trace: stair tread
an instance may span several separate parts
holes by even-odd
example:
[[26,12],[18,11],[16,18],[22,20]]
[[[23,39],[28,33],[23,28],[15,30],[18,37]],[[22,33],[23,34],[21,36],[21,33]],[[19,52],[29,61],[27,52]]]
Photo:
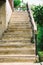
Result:
[[28,46],[32,45],[30,46],[35,46],[35,42],[34,44],[30,43],[31,42],[26,43],[14,42],[4,42],[0,41],[0,46],[4,46],[9,45],[7,46],[12,45],[19,45],[17,46],[22,45],[30,45]]
[[9,42],[11,43],[2,43],[1,41],[0,48],[29,48],[27,49],[32,48],[30,49],[35,48],[35,44],[31,44],[27,43],[29,44],[23,43],[18,43],[20,42],[14,43]]
[[27,56],[31,57],[35,57],[36,55],[35,54],[31,55],[30,53],[30,55],[26,54],[7,54],[5,55],[0,55],[0,57],[3,56],[7,57],[7,56],[11,57],[10,56],[14,57],[13,56],[17,57],[16,56],[20,57],[19,56],[23,57],[21,56],[26,57],[24,56],[29,57]]
[[29,40],[24,40],[26,41],[21,40],[17,41],[19,40],[14,41],[16,40],[1,40],[1,42],[15,42],[13,43],[18,42],[22,43],[20,42],[27,43],[31,41]]
[[2,39],[2,41],[6,41],[9,42],[7,41],[12,42],[29,42],[30,40],[31,39],[27,40],[20,40],[8,39]]
[[6,46],[10,47],[8,46],[13,47],[28,47],[30,48],[33,47],[31,48],[35,47],[35,43],[33,44],[29,42],[28,43],[18,42],[6,42],[0,41],[0,48],[3,47],[8,47]]
[[24,22],[20,21],[14,21],[14,19],[11,23],[11,20],[9,24],[12,25],[30,25],[31,27],[31,22],[29,21],[22,21]]
[[16,29],[18,28],[13,29],[9,28],[8,31],[18,31],[16,30],[21,31],[28,31],[28,32],[33,30],[29,29],[25,29],[21,28]]
[[23,47],[25,48],[0,48],[1,50],[0,51],[3,50],[35,50],[35,48],[29,48]]
[[[32,37],[32,33],[31,35],[27,34],[28,35],[24,34],[25,35],[21,34],[4,34],[3,37],[5,36],[6,37],[7,36],[8,37],[20,38],[24,38],[22,39]],[[16,36],[17,37],[15,37],[15,36]]]
[[[21,32],[17,31],[19,32],[15,31],[13,32],[9,32],[5,33],[7,32],[3,33],[6,35],[10,35],[21,34],[25,34],[22,30]],[[30,34],[31,33],[32,35],[32,32],[27,32],[25,33]]]

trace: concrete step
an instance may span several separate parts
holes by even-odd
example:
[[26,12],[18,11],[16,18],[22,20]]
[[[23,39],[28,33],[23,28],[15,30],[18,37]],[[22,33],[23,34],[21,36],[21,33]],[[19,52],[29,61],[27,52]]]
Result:
[[22,16],[24,15],[16,15],[18,16],[12,15],[11,19],[17,19],[15,18],[24,20],[25,18],[25,20],[28,19],[29,20],[31,18],[26,15]]
[[[14,29],[9,29],[7,30],[2,34],[9,35],[9,36],[12,35],[16,36],[14,35],[23,37],[24,36],[28,36],[26,37],[31,36],[32,36],[32,30],[17,30],[19,29],[15,30],[16,29],[12,30]],[[21,36],[21,35],[22,35],[23,36]]]
[[16,11],[18,12],[13,12],[11,17],[10,22],[16,21],[14,22],[21,22],[19,23],[23,22],[21,23],[25,22],[30,21],[30,17],[28,17],[28,13],[26,12],[20,12]]
[[15,39],[6,40],[8,39],[4,40],[6,39],[1,39],[0,42],[14,42],[15,44],[15,42],[19,43],[17,42],[22,43],[30,43],[32,41],[30,40],[13,40]]
[[14,21],[13,19],[12,23],[10,20],[9,25],[31,25],[31,22],[29,21]]
[[13,27],[11,26],[15,27],[17,26],[20,27],[31,27],[31,25],[27,24],[23,25],[25,24],[21,25],[23,24],[18,24],[12,23],[14,24],[10,24],[9,27]]
[[14,31],[12,32],[17,31],[29,31],[27,32],[32,31],[32,29],[20,28],[16,28],[14,29],[8,28],[8,31],[11,31],[9,32]]
[[[31,21],[27,19],[25,20],[25,19],[24,20],[23,19],[14,19],[13,17],[10,21],[10,22],[17,22],[18,21],[19,23],[23,23],[23,21]],[[20,22],[19,21],[20,21]],[[24,22],[25,23],[25,22]]]
[[20,38],[24,38],[22,39],[26,38],[27,38],[27,39],[32,37],[32,32],[30,35],[27,31],[27,33],[21,33],[17,32],[19,33],[15,32],[17,33],[13,32],[14,33],[7,32],[9,33],[5,33],[4,32],[3,37],[7,37],[5,36],[9,37]]
[[[21,36],[22,38],[25,34],[32,35],[32,30],[31,32],[23,31],[17,31],[11,32],[8,31],[3,33],[5,35],[17,35],[24,34]],[[26,33],[24,33],[24,32],[25,32]]]
[[28,15],[27,10],[26,12],[24,11],[15,11],[11,14],[14,15],[14,14],[17,15],[15,14],[19,15],[17,14],[22,15]]
[[36,60],[36,56],[34,55],[0,55],[0,62],[35,62]]
[[19,39],[17,38],[24,39],[28,39],[32,37],[32,33],[30,36],[27,32],[27,36],[25,33],[24,36],[22,32],[22,34],[17,33],[19,34],[15,33],[17,34],[13,34],[9,35],[10,34],[6,35],[7,34],[3,35],[4,39],[6,37],[12,38],[10,37],[17,39],[15,38]]
[[13,16],[14,14],[17,15],[15,14],[19,15],[17,14],[24,15],[28,15],[28,12],[26,11],[14,11],[12,14]]
[[26,43],[14,42],[0,42],[0,48],[25,48],[23,47],[28,48],[35,48],[35,42],[34,44],[30,43]]
[[0,54],[5,54],[3,55],[8,54],[35,54],[35,48],[27,48],[23,47],[25,48],[0,48],[1,50],[0,49]]
[[12,12],[12,16],[17,16],[15,15],[20,16],[28,16],[28,14],[26,13],[15,13],[17,12],[13,13]]
[[20,21],[20,20],[24,20],[27,21],[25,20],[29,21],[30,19],[31,18],[22,16],[18,17],[19,16],[15,17],[14,16],[10,18],[12,19],[10,20],[14,19],[12,20],[16,20],[16,19]]
[[26,19],[30,20],[30,17],[27,15],[13,15],[12,14],[11,19],[17,19],[15,18],[22,20],[28,20]]
[[12,26],[11,25],[16,26],[20,25],[18,26],[29,26],[31,24],[28,23],[24,24],[26,23],[21,23],[17,22],[19,23],[14,22],[13,24],[13,22],[8,25]]
[[7,29],[10,30],[20,30],[18,29],[25,30],[31,30],[31,28],[27,27],[13,27],[15,28],[10,27],[10,28]]
[[10,25],[14,24],[15,25],[31,25],[30,19],[29,21],[24,21],[20,20],[22,21],[18,21],[14,20],[16,21],[12,20],[14,21],[10,21]]
[[22,39],[24,38],[19,38],[9,37],[5,36],[7,37],[3,37],[2,40],[3,41],[9,41],[14,42],[12,41],[17,42],[31,42],[31,38],[25,39],[26,38]]
[[31,25],[29,24],[23,24],[17,23],[19,24],[15,23],[10,23],[8,27],[14,28],[17,27],[22,27],[20,28],[25,27],[31,28]]
[[30,41],[32,40],[30,38],[26,39],[22,38],[13,37],[5,36],[7,37],[3,37],[2,40],[3,41],[17,41],[15,42],[19,41],[23,42]]
[[16,26],[10,25],[7,27],[10,29],[31,29],[31,26],[18,26],[20,25]]
[[28,12],[26,11],[14,11],[12,14],[12,15],[17,14],[24,15],[28,15]]
[[14,18],[30,18],[29,15],[23,14],[24,15],[21,14],[17,15],[19,14],[16,15],[12,14],[11,17]]
[[16,34],[18,33],[14,34],[9,34],[11,35],[7,34],[4,34],[3,37],[4,39],[7,38],[5,39],[9,38],[13,38],[17,40],[17,39],[24,40],[28,40],[30,38],[31,40],[32,34],[30,36],[28,33],[23,35],[23,33],[19,34],[20,33]]
[[[31,63],[27,62],[17,62],[9,63],[11,62],[7,63],[8,62],[4,63],[0,63],[0,65],[40,65],[40,63],[36,63],[30,62]],[[43,65],[43,63],[41,64]]]

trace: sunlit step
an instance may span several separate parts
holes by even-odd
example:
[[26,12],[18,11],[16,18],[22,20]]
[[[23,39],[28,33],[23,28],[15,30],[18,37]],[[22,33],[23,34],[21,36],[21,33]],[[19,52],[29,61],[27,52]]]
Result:
[[0,62],[36,62],[36,56],[34,55],[0,55]]

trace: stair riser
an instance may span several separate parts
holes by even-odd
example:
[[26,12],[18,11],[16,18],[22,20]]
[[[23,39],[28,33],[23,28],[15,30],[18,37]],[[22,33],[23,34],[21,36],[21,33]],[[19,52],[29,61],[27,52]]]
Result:
[[[19,31],[15,31],[15,32],[4,32],[4,35],[15,35],[15,34],[23,34],[23,35],[26,34],[22,30],[20,33]],[[29,32],[27,33],[28,35],[30,34],[31,36],[32,32]],[[31,34],[30,33],[31,33]],[[23,37],[23,36],[22,37]]]
[[27,21],[22,21],[24,22],[20,21],[15,21],[17,22],[13,21],[9,23],[9,27],[11,25],[15,26],[13,25],[19,25],[24,26],[25,25],[29,26],[30,25],[31,27],[31,22]]
[[21,16],[17,15],[18,16],[12,15],[12,18],[17,19],[15,18],[20,19],[29,19],[28,15],[19,15]]
[[[23,20],[21,19],[22,20],[16,19],[17,20],[14,19],[13,21],[13,19],[9,22],[17,23],[17,22],[21,24],[21,23],[25,24],[23,23],[27,23],[27,21],[29,22],[31,20]],[[24,21],[26,22],[23,22]],[[28,24],[29,24],[30,23],[28,23]]]
[[35,48],[35,44],[29,43],[25,43],[13,42],[0,42],[0,48],[25,48],[23,47],[28,48]]
[[26,22],[30,20],[29,18],[12,18],[11,21],[26,21]]
[[[15,16],[16,18],[16,15],[19,16],[19,18],[21,14],[21,16],[26,16],[24,15],[29,16],[27,12],[14,12],[14,14],[13,12],[11,16]],[[18,15],[18,14],[19,14],[19,15]]]
[[31,27],[27,26],[28,27],[24,26],[9,26],[9,29],[31,29]]
[[[16,38],[28,39],[32,37],[32,33],[31,35],[23,35],[23,37],[21,33],[21,35],[16,34],[12,34],[8,33],[9,34],[6,33],[2,36],[6,37],[10,37],[8,38],[12,37]],[[17,37],[15,37],[15,36],[16,36]]]
[[3,41],[10,42],[18,42],[23,43],[21,42],[26,43],[31,42],[30,38],[29,40],[18,40],[10,38],[9,38],[4,39],[3,37],[2,41],[5,42]]
[[33,30],[29,29],[25,29],[19,28],[21,29],[8,29],[8,33],[10,30],[10,32],[21,31],[27,31],[28,32]]
[[13,10],[15,11],[11,14],[13,15],[14,14],[23,14],[21,15],[25,14],[23,15],[28,15],[28,12],[26,11],[19,11],[15,10],[17,11]]
[[18,15],[13,15],[12,14],[11,19],[13,18],[14,19],[22,19],[20,20],[26,19],[30,19],[29,15],[24,14],[26,15],[22,15],[18,14],[20,15],[16,14]]
[[28,16],[29,18],[29,15],[25,13],[26,14],[20,13],[16,13],[12,14],[12,17],[27,17]]
[[8,58],[3,59],[5,58],[0,58],[0,61],[1,63],[6,62],[29,62],[34,63],[35,61],[35,59],[30,59],[32,60],[28,59],[22,59],[24,58],[20,59],[17,59],[13,58],[15,59],[10,58],[6,59]]
[[0,58],[0,62],[32,62],[30,63],[35,62],[35,57],[34,59],[32,58],[33,59],[27,58],[20,57],[22,58],[18,57],[3,57],[5,58]]
[[33,50],[18,50],[14,49],[16,50],[2,50],[1,49],[0,54],[4,55],[3,54],[5,55],[6,54],[31,54],[29,55],[33,54],[31,55],[35,54],[35,51]]
[[17,24],[15,23],[19,24],[17,23],[24,24],[31,24],[31,22],[29,18],[28,19],[24,18],[26,19],[21,19],[17,18],[19,19],[13,18],[11,18],[9,22],[13,24],[13,23]]
[[5,45],[7,46],[3,45],[5,46],[0,46],[0,48],[25,48],[23,47],[30,49],[28,48],[33,48],[35,46],[31,46],[23,45],[17,45],[19,46],[15,45],[16,46],[12,45]]
[[19,39],[20,37],[20,40],[25,40],[23,39],[27,40],[33,36],[31,35],[23,35],[23,37],[21,33],[21,35],[15,35],[17,34],[11,35],[7,35],[5,34],[3,38],[8,38],[6,37],[10,38]]
[[28,31],[27,32],[28,34],[33,32],[31,31],[33,30],[19,30],[21,29],[17,30],[13,30],[9,29],[10,30],[5,31],[5,33],[14,33],[14,35],[16,31],[16,33],[19,32],[23,32],[22,35],[23,33],[26,34],[24,32]]
[[9,28],[14,29],[18,27],[19,28],[25,28],[29,29],[30,28],[31,30],[31,26],[27,26],[26,28],[26,26],[16,25],[12,25],[10,26],[9,27]]
[[[32,30],[31,32],[29,31],[17,31],[17,30],[13,32],[13,30],[8,31],[8,30],[3,33],[5,34],[10,34],[15,35],[19,35],[19,34],[23,36],[24,35],[31,35],[32,34]],[[11,32],[10,33],[10,31],[11,31]]]
[[14,11],[12,14],[12,15],[17,14],[24,15],[28,15],[28,12],[26,11]]
[[19,26],[17,25],[22,26],[26,26],[24,25],[29,26],[30,25],[31,27],[31,22],[27,21],[22,21],[24,22],[20,21],[22,22],[18,21],[13,21],[9,23],[9,27],[11,25]]
[[2,39],[2,41],[6,40],[7,41],[14,41],[18,42],[16,41],[21,42],[19,41],[23,42],[28,41],[32,41],[29,39],[21,39],[17,38],[19,39],[12,37],[13,38],[9,37],[6,37]]
[[21,40],[17,41],[19,40],[14,41],[16,40],[2,40],[2,42],[10,42],[8,43],[12,42],[16,43],[15,42],[19,43],[17,42],[22,43],[29,43],[31,41],[29,40],[24,40],[26,41]]
[[30,40],[23,40],[25,41],[18,40],[20,41],[16,40],[10,40],[12,39],[8,40],[1,40],[4,42],[15,42],[26,43],[30,42]]

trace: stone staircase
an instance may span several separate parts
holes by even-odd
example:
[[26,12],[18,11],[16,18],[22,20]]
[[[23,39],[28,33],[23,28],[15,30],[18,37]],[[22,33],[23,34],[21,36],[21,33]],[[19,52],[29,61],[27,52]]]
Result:
[[31,43],[32,31],[32,27],[30,22],[30,18],[27,12],[26,10],[26,12],[22,11],[14,11],[11,16],[10,22],[9,23],[8,28],[3,34],[2,40],[0,42],[0,62],[36,62],[35,48],[35,44],[33,44]]

